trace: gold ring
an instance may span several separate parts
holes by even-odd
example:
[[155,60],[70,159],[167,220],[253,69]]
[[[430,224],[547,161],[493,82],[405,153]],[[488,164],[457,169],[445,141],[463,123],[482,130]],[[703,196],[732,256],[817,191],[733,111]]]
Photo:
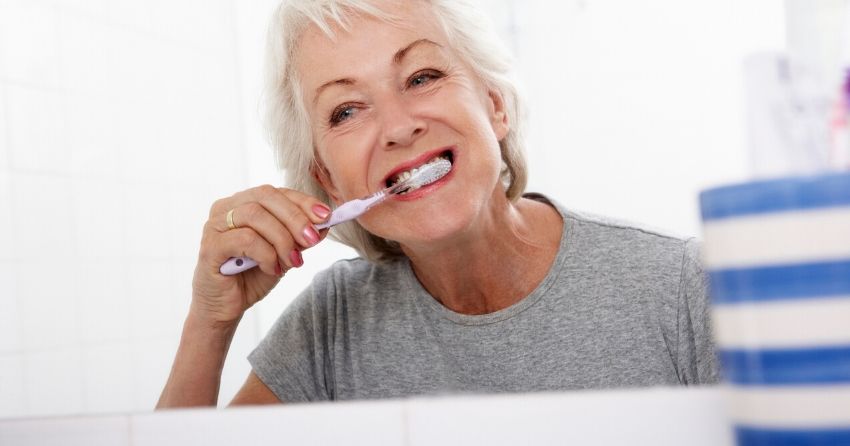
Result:
[[228,229],[236,229],[237,227],[234,223],[233,218],[233,214],[235,209],[232,209],[227,212],[226,217],[226,222]]

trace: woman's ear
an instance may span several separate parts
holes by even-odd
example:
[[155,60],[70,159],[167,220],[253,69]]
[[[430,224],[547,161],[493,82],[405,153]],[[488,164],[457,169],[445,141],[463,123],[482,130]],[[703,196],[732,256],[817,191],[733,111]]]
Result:
[[490,101],[490,119],[492,127],[498,141],[502,141],[507,135],[510,129],[510,125],[506,111],[504,99],[501,93],[495,90],[489,90],[488,93]]
[[337,190],[334,186],[330,174],[322,162],[317,158],[312,164],[310,172],[314,179],[318,182],[328,195],[337,205],[341,203]]

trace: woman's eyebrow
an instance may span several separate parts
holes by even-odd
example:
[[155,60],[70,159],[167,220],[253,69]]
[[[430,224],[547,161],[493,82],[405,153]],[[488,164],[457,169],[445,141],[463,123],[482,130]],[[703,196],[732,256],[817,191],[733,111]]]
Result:
[[405,47],[396,52],[393,58],[393,64],[399,64],[403,59],[408,52],[415,47],[422,44],[430,44],[442,48],[442,46],[435,42],[428,39],[423,38],[415,41],[409,44]]
[[320,94],[327,88],[333,85],[353,85],[357,82],[353,79],[347,78],[340,78],[342,79],[333,80],[325,83],[318,87],[314,96],[313,102],[315,106],[318,102]]
[[[435,42],[424,38],[412,42],[395,53],[392,60],[395,65],[400,64],[409,51],[418,46],[425,44],[435,45],[436,46],[442,48],[442,46]],[[316,104],[321,93],[327,88],[334,85],[352,85],[356,84],[356,80],[349,78],[342,78],[340,79],[332,80],[323,84],[317,88],[314,97],[313,103]]]

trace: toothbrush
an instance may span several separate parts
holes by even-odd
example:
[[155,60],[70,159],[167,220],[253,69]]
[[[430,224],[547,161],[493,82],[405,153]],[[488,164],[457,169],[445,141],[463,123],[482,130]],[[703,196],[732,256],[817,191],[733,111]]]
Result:
[[[435,161],[428,163],[412,173],[408,178],[367,197],[346,202],[333,210],[329,219],[324,223],[315,226],[319,231],[357,218],[373,207],[383,202],[392,195],[398,194],[430,184],[446,175],[451,170],[451,164],[448,160],[440,158]],[[225,275],[234,275],[257,266],[257,262],[247,256],[229,258],[220,268],[220,274]]]

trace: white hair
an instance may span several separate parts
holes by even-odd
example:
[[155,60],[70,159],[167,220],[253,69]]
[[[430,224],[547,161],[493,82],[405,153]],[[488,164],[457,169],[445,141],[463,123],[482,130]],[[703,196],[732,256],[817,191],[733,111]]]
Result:
[[[312,195],[326,202],[331,202],[324,190],[312,175],[312,169],[322,168],[317,164],[310,125],[294,63],[300,37],[308,26],[315,25],[330,37],[334,37],[332,24],[349,30],[351,16],[361,15],[370,16],[393,23],[396,19],[369,0],[282,0],[274,14],[269,28],[266,63],[266,81],[264,98],[265,122],[278,164],[285,172],[287,187]],[[500,143],[501,156],[503,161],[502,178],[507,198],[515,201],[523,194],[527,181],[527,171],[521,136],[522,124],[521,105],[516,86],[511,76],[512,58],[496,34],[489,19],[464,0],[409,0],[428,2],[448,37],[449,45],[467,64],[486,87],[501,94],[510,127],[508,134]],[[331,237],[355,249],[363,257],[372,261],[386,261],[403,255],[398,243],[370,234],[356,220],[331,229]]]

